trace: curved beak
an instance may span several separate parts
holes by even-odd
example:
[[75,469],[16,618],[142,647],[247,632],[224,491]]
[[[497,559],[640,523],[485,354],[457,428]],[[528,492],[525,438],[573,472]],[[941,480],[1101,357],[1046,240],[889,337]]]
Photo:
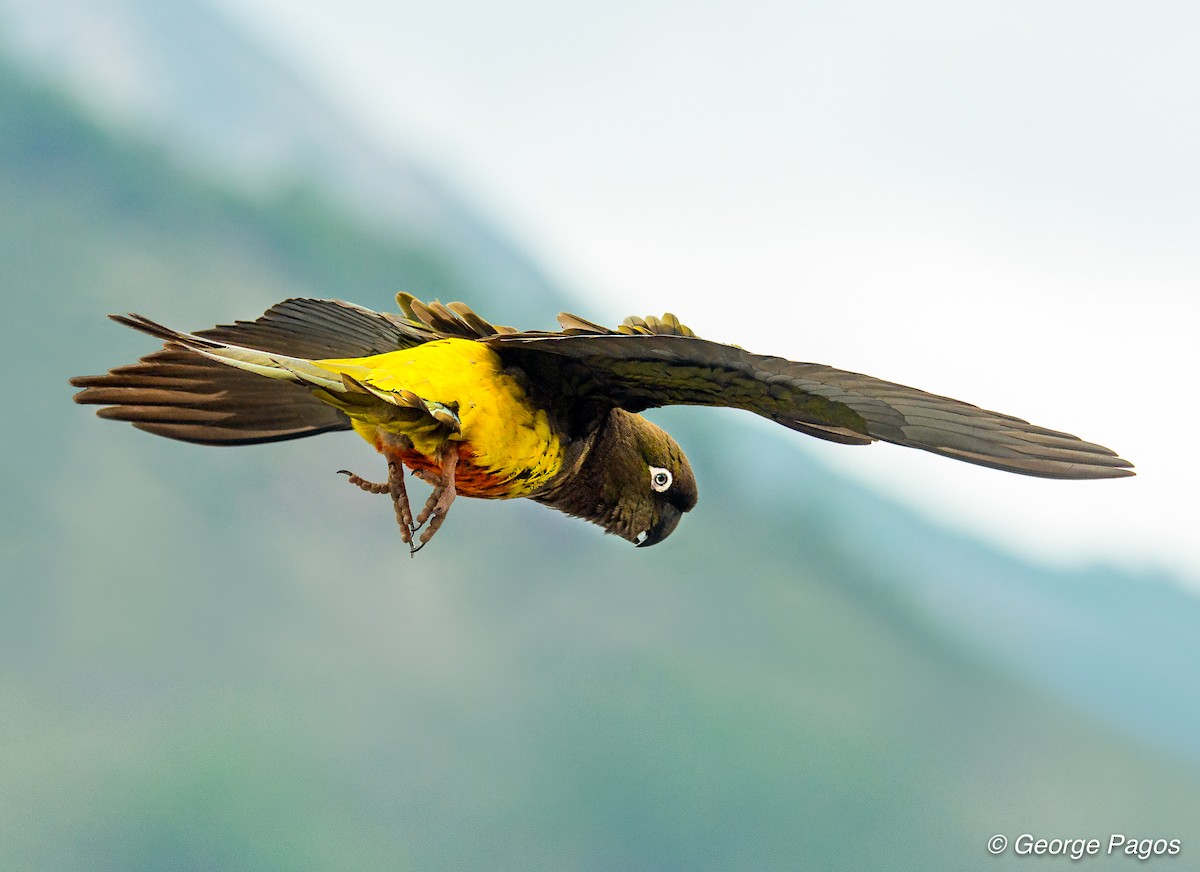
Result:
[[672,533],[682,518],[683,513],[673,505],[668,503],[664,505],[658,523],[646,532],[645,538],[638,542],[636,547],[649,547],[662,541]]

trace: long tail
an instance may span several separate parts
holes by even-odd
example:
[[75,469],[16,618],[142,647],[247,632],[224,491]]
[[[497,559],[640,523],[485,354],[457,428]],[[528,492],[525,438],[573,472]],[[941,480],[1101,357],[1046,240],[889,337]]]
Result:
[[369,356],[414,344],[420,340],[384,316],[339,301],[291,300],[272,308],[258,320],[192,333],[178,332],[139,315],[111,316],[114,320],[164,341],[164,348],[129,366],[116,368],[104,375],[77,377],[70,382],[81,389],[74,401],[99,406],[98,416],[132,423],[134,427],[166,437],[202,444],[238,445],[286,440],[351,427],[346,413],[320,399],[312,392],[344,393],[348,388],[338,375],[312,364],[312,358]]
[[112,320],[163,340],[167,349],[177,348],[193,352],[203,357],[256,375],[298,384],[306,384],[340,393],[346,392],[346,388],[339,376],[303,358],[251,348],[205,338],[198,335],[174,330],[137,314],[109,316]]

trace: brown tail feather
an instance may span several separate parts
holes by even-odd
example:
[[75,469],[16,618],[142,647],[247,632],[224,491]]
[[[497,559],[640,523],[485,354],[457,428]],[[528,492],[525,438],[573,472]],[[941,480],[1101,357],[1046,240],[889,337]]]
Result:
[[[205,357],[177,344],[180,334],[140,316],[110,316],[120,323],[163,340],[168,346],[132,365],[115,369],[105,375],[73,378],[70,383],[82,389],[75,397],[77,403],[105,406],[97,412],[101,417],[126,421],[143,430],[174,439],[203,444],[236,445],[287,440],[329,431],[351,429],[347,415],[313,396],[309,388],[283,380],[266,378]],[[220,347],[224,343],[306,359],[367,356],[419,344],[434,337],[421,327],[341,301],[292,298],[274,306],[254,321],[240,321],[187,335],[187,345]]]
[[351,429],[348,416],[315,398],[308,388],[242,371],[183,349],[171,348],[149,355],[133,365],[118,368],[105,375],[72,378],[71,384],[82,389],[74,398],[77,403],[106,406],[97,412],[101,417],[129,422],[139,429],[170,438],[201,444],[239,445],[281,441],[330,431]]

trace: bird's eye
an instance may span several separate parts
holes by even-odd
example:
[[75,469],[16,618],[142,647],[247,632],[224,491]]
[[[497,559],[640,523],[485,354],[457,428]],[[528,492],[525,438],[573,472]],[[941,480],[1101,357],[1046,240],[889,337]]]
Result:
[[664,492],[669,489],[673,481],[672,475],[670,471],[662,468],[650,466],[649,468],[651,476],[651,486],[654,491],[659,492]]

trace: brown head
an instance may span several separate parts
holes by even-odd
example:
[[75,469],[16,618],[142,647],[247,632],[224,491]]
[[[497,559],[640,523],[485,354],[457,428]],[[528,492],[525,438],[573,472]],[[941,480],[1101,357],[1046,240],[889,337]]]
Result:
[[683,514],[695,506],[698,498],[697,486],[690,465],[678,444],[662,429],[641,416],[619,409],[613,409],[587,442],[581,446],[581,453],[564,474],[563,480],[535,499],[570,515],[586,519],[639,546],[650,546],[662,541],[675,529]]

